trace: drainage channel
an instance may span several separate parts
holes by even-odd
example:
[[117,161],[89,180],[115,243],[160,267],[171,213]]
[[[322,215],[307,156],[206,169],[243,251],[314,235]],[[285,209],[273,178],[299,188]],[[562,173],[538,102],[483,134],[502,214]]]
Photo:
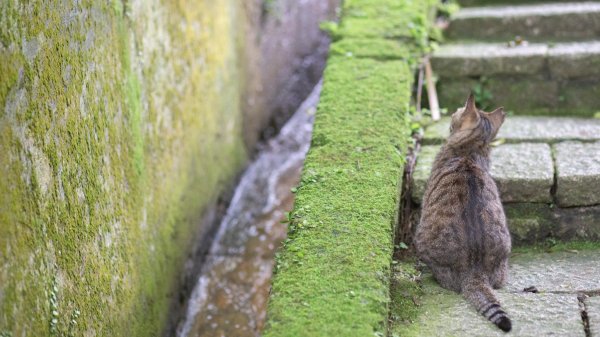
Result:
[[287,228],[283,221],[286,212],[290,211],[293,205],[293,195],[290,191],[299,181],[304,159],[310,144],[313,122],[321,88],[320,82],[281,130],[278,136],[268,142],[255,161],[247,168],[235,190],[231,203],[220,225],[189,301],[185,318],[179,325],[177,331],[177,337],[198,336],[259,336],[265,321],[267,304],[275,252],[286,236]]

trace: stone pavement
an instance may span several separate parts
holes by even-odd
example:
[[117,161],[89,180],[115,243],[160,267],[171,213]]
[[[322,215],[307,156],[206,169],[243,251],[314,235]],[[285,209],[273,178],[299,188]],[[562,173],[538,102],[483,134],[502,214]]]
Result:
[[[549,4],[464,8],[454,15],[445,34],[449,41],[432,54],[432,67],[439,79],[437,86],[441,105],[451,112],[463,105],[468,92],[475,91],[480,106],[488,111],[500,105],[510,112],[492,150],[492,173],[501,194],[514,247],[518,247],[510,262],[510,280],[505,288],[497,291],[498,297],[513,322],[512,336],[563,336],[600,337],[600,119],[591,117],[600,113],[600,40],[600,2],[561,2]],[[390,317],[390,336],[501,336],[505,334],[483,318],[459,295],[440,288],[427,271],[419,272],[409,261],[395,264]],[[449,118],[426,127],[412,174],[410,187],[413,206],[412,227],[417,226],[419,207],[434,158],[449,131]],[[577,241],[577,243],[561,243],[563,251],[550,253],[523,246],[542,243],[551,244],[560,241]],[[532,286],[538,289],[536,293],[523,291]],[[478,0],[490,4],[494,0]]]
[[[554,253],[534,252],[522,252],[514,253],[511,259],[510,278],[508,283],[503,289],[496,291],[503,308],[509,315],[513,324],[512,336],[600,336],[600,296],[600,250],[568,250]],[[392,322],[394,334],[401,336],[500,336],[506,335],[480,315],[459,295],[439,287],[429,272],[426,270],[415,278],[421,290],[419,295],[411,300],[419,305],[410,322]],[[525,292],[524,288],[535,287],[538,293]],[[592,333],[587,335],[584,328],[587,323]],[[397,272],[395,278],[405,277]]]

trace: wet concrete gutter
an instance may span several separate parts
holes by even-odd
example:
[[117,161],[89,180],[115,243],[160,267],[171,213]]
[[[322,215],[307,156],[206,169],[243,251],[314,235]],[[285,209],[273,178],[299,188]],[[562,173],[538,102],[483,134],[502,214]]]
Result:
[[177,332],[177,336],[259,336],[265,319],[266,308],[275,252],[286,235],[287,227],[283,221],[286,212],[292,208],[293,196],[291,190],[298,182],[304,159],[309,146],[315,111],[322,85],[318,84],[297,111],[281,130],[277,137],[269,141],[257,158],[247,169],[242,176],[225,215],[220,225],[188,304],[185,320],[181,322]]
[[408,64],[416,64],[420,49],[413,30],[416,24],[426,34],[429,15],[434,5],[434,1],[414,2],[409,4],[392,1],[347,1],[344,5],[342,21],[336,32],[340,40],[333,44],[324,77],[324,86],[317,114],[312,141],[298,189],[286,244],[277,261],[264,336],[385,336],[388,332],[388,311],[394,228],[397,220],[402,176],[409,133],[409,107],[414,69]]

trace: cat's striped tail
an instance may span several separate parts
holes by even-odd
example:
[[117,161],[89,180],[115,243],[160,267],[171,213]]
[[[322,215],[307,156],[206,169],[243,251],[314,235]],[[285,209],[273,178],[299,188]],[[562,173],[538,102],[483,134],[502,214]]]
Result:
[[462,292],[467,301],[473,305],[474,305],[478,312],[493,323],[499,328],[505,332],[509,332],[512,327],[511,321],[507,315],[502,309],[488,281],[480,277],[475,277],[463,282]]

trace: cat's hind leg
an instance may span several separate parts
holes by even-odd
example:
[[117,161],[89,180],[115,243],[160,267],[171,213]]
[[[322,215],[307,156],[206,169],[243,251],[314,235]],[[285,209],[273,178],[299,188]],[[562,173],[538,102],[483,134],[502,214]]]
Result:
[[494,289],[500,289],[506,284],[508,275],[508,260],[503,260],[491,274],[490,281],[490,283]]
[[439,284],[444,288],[457,292],[461,292],[461,281],[458,277],[457,273],[449,267],[443,266],[432,266],[432,272],[434,277]]

